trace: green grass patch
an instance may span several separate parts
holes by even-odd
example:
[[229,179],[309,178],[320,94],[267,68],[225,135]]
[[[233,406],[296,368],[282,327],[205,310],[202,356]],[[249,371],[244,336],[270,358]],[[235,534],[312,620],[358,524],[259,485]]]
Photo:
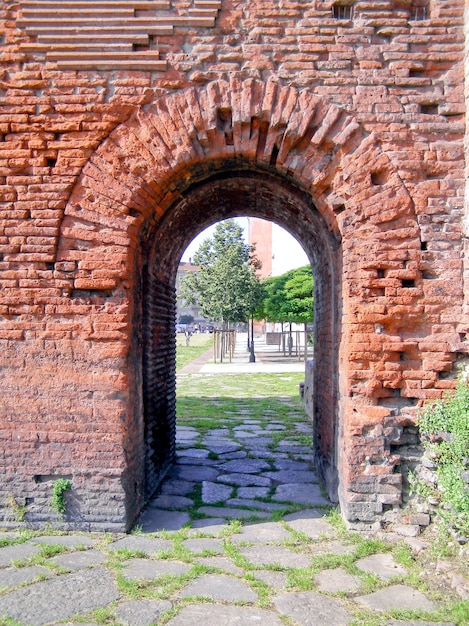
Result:
[[176,369],[178,371],[194,360],[201,356],[213,346],[213,335],[208,334],[196,335],[191,336],[189,345],[186,345],[186,339],[184,335],[178,333],[176,343]]
[[[438,488],[434,490],[434,494],[441,500],[441,505],[438,510],[438,514],[445,525],[467,539],[469,535],[469,506],[468,487],[464,475],[469,470],[469,465],[467,452],[469,448],[469,387],[467,379],[461,378],[454,394],[447,396],[444,400],[436,402],[426,408],[419,420],[419,426],[423,439],[425,447],[430,453],[436,464],[436,474],[438,482]],[[417,492],[430,486],[421,483],[415,486]]]
[[[232,398],[261,399],[282,397],[288,401],[288,405],[284,407],[285,414],[293,409],[290,403],[291,399],[295,398],[294,406],[298,407],[300,416],[302,404],[298,392],[298,384],[304,381],[304,374],[300,372],[285,374],[260,374],[192,374],[178,378],[178,397],[197,397],[204,396],[218,398],[223,397],[232,402]],[[268,402],[262,404],[263,412],[272,408]],[[252,408],[250,403],[243,408]],[[236,404],[237,410],[243,405]],[[220,393],[222,389],[225,393]]]

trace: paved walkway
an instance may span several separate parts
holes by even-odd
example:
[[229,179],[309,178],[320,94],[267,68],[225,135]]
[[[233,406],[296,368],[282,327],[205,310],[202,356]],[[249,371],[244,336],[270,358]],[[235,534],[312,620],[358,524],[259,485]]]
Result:
[[250,354],[247,349],[247,333],[238,333],[234,354],[230,362],[228,357],[222,363],[213,361],[213,349],[208,350],[205,354],[183,368],[179,374],[199,373],[208,374],[247,373],[271,373],[294,372],[305,372],[304,357],[286,356],[274,345],[267,345],[264,339],[256,337],[254,342],[255,350],[255,362],[249,362]]
[[[28,538],[16,533],[0,533],[0,625],[88,624],[193,626],[219,624],[223,626],[340,626],[345,624],[403,626],[455,623],[439,621],[436,611],[449,599],[460,599],[466,588],[441,591],[432,587],[409,557],[405,564],[397,558],[396,541],[401,540],[414,554],[426,552],[427,546],[421,540],[385,535],[381,544],[341,532],[328,516],[330,505],[321,490],[307,441],[312,432],[298,405],[284,398],[286,421],[266,409],[264,415],[255,417],[244,404],[221,418],[215,429],[198,429],[187,424],[177,429],[177,462],[159,493],[141,517],[139,531],[128,535],[47,533]],[[409,620],[394,620],[392,611],[417,611]],[[236,363],[217,365],[219,371],[240,366],[241,353]]]

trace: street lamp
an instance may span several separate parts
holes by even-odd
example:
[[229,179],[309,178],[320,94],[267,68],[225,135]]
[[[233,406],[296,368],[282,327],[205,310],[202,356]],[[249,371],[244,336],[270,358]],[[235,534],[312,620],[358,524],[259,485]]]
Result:
[[[254,351],[254,313],[252,310],[251,315],[251,338],[249,346],[250,350],[249,362],[254,362],[257,360],[256,359]],[[249,328],[248,330],[248,337],[249,335]]]

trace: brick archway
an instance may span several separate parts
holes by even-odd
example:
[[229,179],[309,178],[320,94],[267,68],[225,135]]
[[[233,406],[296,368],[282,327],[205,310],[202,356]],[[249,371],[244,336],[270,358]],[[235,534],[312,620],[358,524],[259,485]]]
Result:
[[[403,408],[415,405],[419,397],[401,393],[404,385],[399,363],[403,354],[416,348],[402,330],[423,327],[425,320],[418,314],[420,238],[412,200],[385,153],[372,135],[367,135],[351,115],[312,93],[251,79],[234,78],[229,82],[221,80],[153,100],[116,128],[91,156],[69,200],[61,227],[57,258],[73,274],[72,302],[95,311],[94,322],[84,334],[84,342],[103,341],[98,330],[100,315],[107,316],[110,340],[116,348],[115,370],[102,394],[122,417],[111,426],[118,432],[124,453],[121,474],[125,525],[130,525],[141,505],[144,486],[151,493],[171,460],[175,411],[173,322],[175,270],[183,249],[205,225],[237,213],[268,218],[288,228],[303,244],[311,260],[316,278],[318,360],[324,367],[316,378],[316,423],[318,456],[332,494],[337,488],[344,515],[350,520],[370,521],[401,499],[400,473],[395,469],[400,459],[391,446],[396,444],[402,428],[396,418]],[[385,280],[393,280],[394,296],[385,296]],[[242,197],[243,210],[239,211],[233,199]],[[392,279],[383,272],[395,267]]]

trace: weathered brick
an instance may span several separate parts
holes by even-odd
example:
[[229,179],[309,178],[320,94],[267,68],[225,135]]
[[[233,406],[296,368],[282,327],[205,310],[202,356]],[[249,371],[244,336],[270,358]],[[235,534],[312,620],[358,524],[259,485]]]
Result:
[[[452,388],[453,380],[442,377],[467,350],[465,333],[469,330],[464,241],[464,44],[463,3],[432,2],[430,20],[410,20],[409,7],[369,2],[355,3],[353,20],[335,20],[328,5],[248,1],[227,8],[220,2],[212,16],[185,16],[186,4],[177,0],[153,24],[135,29],[135,43],[148,40],[149,28],[161,29],[152,44],[153,69],[130,44],[124,62],[110,50],[118,31],[108,31],[109,50],[95,59],[74,44],[64,58],[56,41],[46,52],[37,47],[35,26],[26,19],[21,4],[7,0],[2,10],[0,148],[0,374],[4,401],[0,413],[11,461],[1,493],[34,493],[33,519],[47,519],[46,482],[34,482],[33,475],[72,473],[83,501],[83,524],[127,527],[142,504],[142,482],[155,487],[172,452],[150,442],[127,457],[123,438],[143,442],[142,423],[160,413],[174,437],[174,347],[167,335],[173,324],[175,267],[188,239],[206,224],[242,212],[277,221],[296,235],[312,258],[317,288],[315,362],[322,365],[315,375],[317,456],[338,471],[345,515],[367,522],[382,514],[383,505],[400,504],[402,480],[379,426]],[[348,449],[341,466],[334,468],[337,445]],[[143,311],[145,323],[132,328],[132,310]],[[151,453],[153,465],[142,466],[145,453]],[[37,433],[44,452],[36,452]]]

